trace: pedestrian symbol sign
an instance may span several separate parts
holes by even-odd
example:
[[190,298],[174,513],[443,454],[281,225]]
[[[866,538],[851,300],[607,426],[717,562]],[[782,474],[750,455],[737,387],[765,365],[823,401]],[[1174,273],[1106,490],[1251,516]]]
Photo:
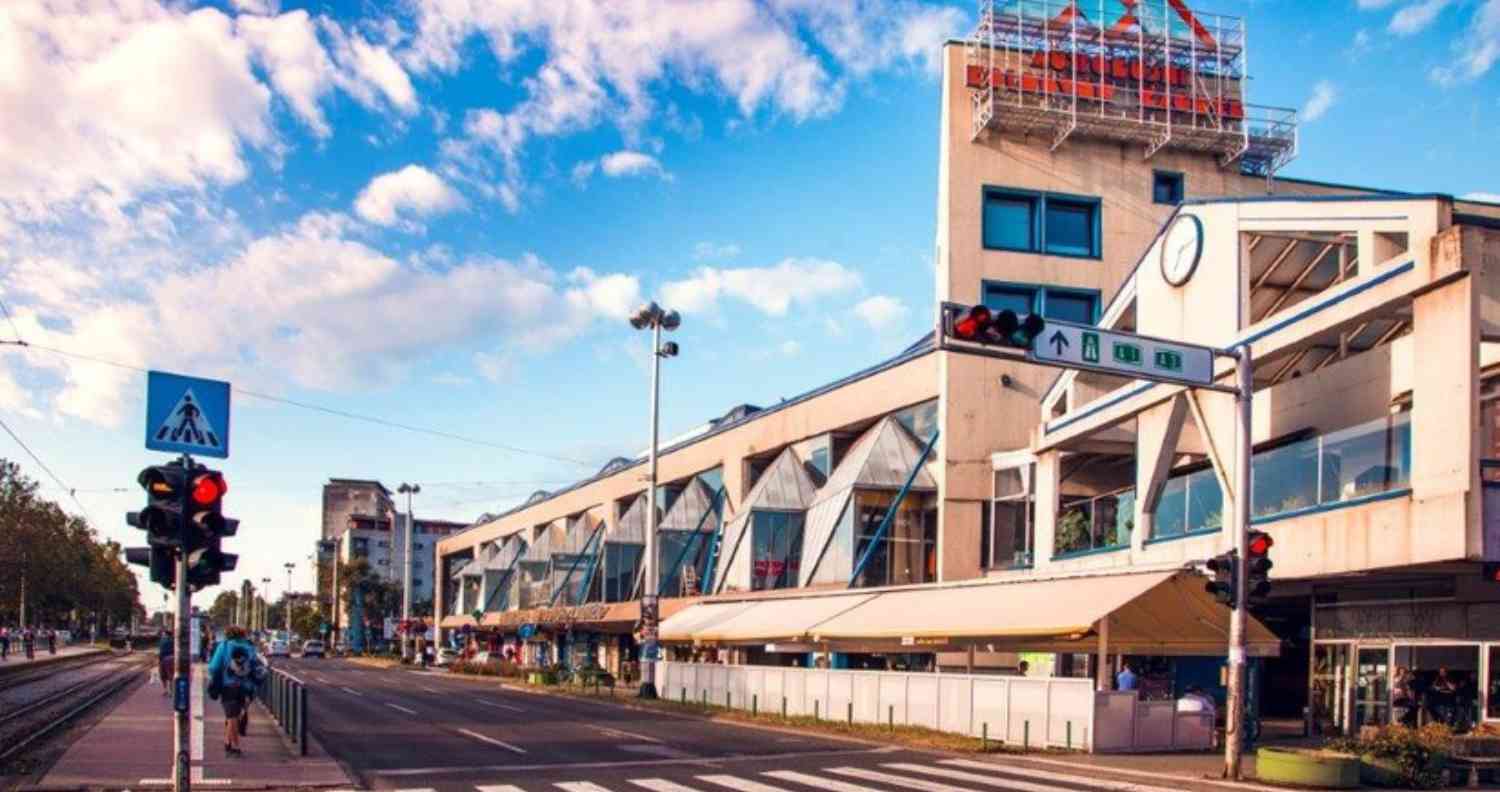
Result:
[[229,454],[230,383],[153,371],[148,373],[148,388],[145,447],[149,449],[224,458]]

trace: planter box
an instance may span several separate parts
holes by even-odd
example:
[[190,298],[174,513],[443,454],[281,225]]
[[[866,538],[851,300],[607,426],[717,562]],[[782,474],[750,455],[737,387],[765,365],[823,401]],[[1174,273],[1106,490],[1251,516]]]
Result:
[[1336,789],[1351,789],[1360,786],[1361,759],[1353,755],[1319,751],[1294,750],[1270,748],[1262,748],[1257,751],[1256,775],[1258,779],[1265,782]]

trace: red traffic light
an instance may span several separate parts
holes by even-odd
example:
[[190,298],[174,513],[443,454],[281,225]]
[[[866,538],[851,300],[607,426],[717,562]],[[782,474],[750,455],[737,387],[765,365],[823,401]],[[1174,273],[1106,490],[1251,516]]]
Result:
[[223,496],[227,491],[227,484],[221,476],[216,474],[204,474],[196,477],[193,482],[191,496],[194,502],[205,506],[213,503]]
[[974,340],[990,323],[992,319],[991,311],[983,305],[976,305],[971,308],[965,316],[954,324],[954,332],[958,337],[968,340]]
[[1263,532],[1256,531],[1249,534],[1246,547],[1248,556],[1265,556],[1274,545],[1274,541],[1271,536]]

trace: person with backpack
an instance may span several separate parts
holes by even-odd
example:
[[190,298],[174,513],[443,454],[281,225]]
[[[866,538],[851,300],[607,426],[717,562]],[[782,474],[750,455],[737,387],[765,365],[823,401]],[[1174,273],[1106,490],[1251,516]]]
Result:
[[254,647],[247,639],[244,629],[234,625],[226,630],[226,639],[217,646],[208,667],[208,694],[221,702],[225,716],[225,755],[240,755],[240,739],[249,704],[265,671],[264,666],[258,658]]

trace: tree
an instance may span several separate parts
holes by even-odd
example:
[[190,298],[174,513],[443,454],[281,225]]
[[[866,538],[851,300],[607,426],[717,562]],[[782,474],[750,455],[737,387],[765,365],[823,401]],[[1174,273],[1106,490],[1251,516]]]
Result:
[[240,600],[238,592],[231,590],[223,590],[218,593],[208,611],[210,620],[218,627],[226,627],[237,623]]

